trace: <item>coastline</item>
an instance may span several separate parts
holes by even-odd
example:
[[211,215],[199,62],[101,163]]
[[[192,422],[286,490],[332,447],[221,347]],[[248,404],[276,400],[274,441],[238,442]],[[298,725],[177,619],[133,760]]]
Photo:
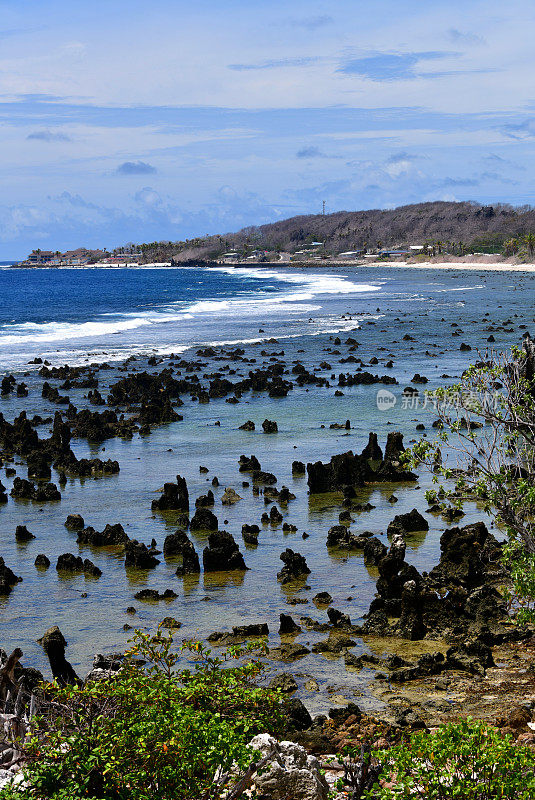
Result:
[[[288,641],[278,635],[279,614],[291,614],[304,630],[297,643],[306,649],[295,661],[273,660],[272,671],[296,670],[298,695],[313,712],[320,713],[359,696],[358,704],[372,713],[388,704],[390,688],[373,677],[388,655],[400,651],[409,661],[441,647],[433,641],[402,645],[398,639],[355,636],[354,658],[371,653],[380,661],[353,667],[343,651],[324,651],[326,614],[312,602],[316,593],[330,591],[334,607],[358,625],[373,598],[377,575],[365,565],[361,552],[326,547],[327,532],[339,523],[341,493],[309,494],[304,477],[293,474],[292,462],[315,463],[348,451],[361,452],[373,431],[384,449],[388,432],[400,431],[409,443],[416,434],[416,421],[431,429],[432,415],[402,404],[403,387],[410,385],[416,372],[425,374],[430,389],[441,384],[444,373],[456,378],[471,360],[458,346],[465,341],[475,351],[485,343],[491,322],[500,346],[517,343],[519,334],[502,323],[515,309],[526,319],[530,304],[525,293],[509,291],[504,312],[493,311],[493,292],[501,283],[450,279],[414,278],[399,286],[404,265],[378,263],[371,269],[354,268],[350,279],[367,284],[378,266],[402,267],[387,291],[383,280],[375,293],[317,294],[319,309],[298,313],[299,328],[287,309],[277,318],[273,304],[254,321],[255,341],[238,341],[221,330],[221,309],[211,307],[224,342],[183,353],[151,355],[151,349],[105,367],[109,349],[75,369],[16,375],[29,387],[28,402],[12,393],[3,398],[1,411],[11,423],[23,409],[49,420],[38,427],[40,438],[48,438],[55,411],[77,431],[71,444],[77,459],[98,457],[119,463],[121,472],[94,478],[68,475],[61,502],[44,505],[10,498],[2,511],[5,563],[24,579],[2,605],[6,632],[2,646],[21,645],[30,663],[44,665],[35,641],[49,625],[58,624],[69,643],[69,657],[80,672],[87,671],[92,652],[115,652],[124,647],[124,625],[152,629],[169,612],[182,623],[181,636],[204,639],[216,631],[226,633],[237,625],[269,624],[269,646],[276,651]],[[151,503],[178,471],[187,481],[192,503],[211,487],[215,497],[213,512],[237,543],[249,570],[243,575],[230,572],[176,580],[177,561],[163,557],[155,570],[126,569],[120,554],[79,546],[64,526],[67,513],[78,513],[98,531],[121,522],[130,538],[149,543],[154,538],[159,549],[176,528],[176,516],[151,512]],[[115,405],[107,401],[112,387],[130,374],[143,386],[143,375],[161,375],[168,369],[178,382],[198,373],[204,393],[185,383],[178,409],[183,420],[149,424],[150,431],[123,437],[119,432],[99,444],[88,441],[62,397],[67,394],[78,412],[102,413]],[[418,486],[394,485],[359,487],[351,525],[356,532],[369,531],[389,544],[385,532],[393,517],[417,508],[426,513],[424,475]],[[238,468],[240,453],[253,454],[296,498],[280,509],[285,520],[298,529],[284,531],[281,524],[261,523],[258,547],[243,541],[241,527],[258,524],[278,499],[263,490],[255,494]],[[407,561],[421,572],[437,564],[444,519],[430,515],[429,531],[408,538]],[[65,552],[88,554],[103,574],[99,579],[35,570],[35,553],[46,553],[53,564]],[[281,587],[276,576],[281,567],[280,554],[286,547],[304,555],[312,572],[305,583]],[[287,394],[238,387],[254,369],[294,384]],[[392,414],[377,411],[375,374],[397,380],[387,387],[399,398]],[[135,618],[124,614],[140,589],[163,592],[172,587],[179,596],[171,601],[139,601]],[[118,414],[139,414],[139,396],[132,395],[114,407]],[[13,531],[22,520],[36,539],[23,546],[13,541]],[[231,487],[243,498],[230,507],[222,503],[223,488]],[[91,403],[87,390],[96,379],[105,409]],[[468,509],[462,525],[480,521],[484,516],[476,506]],[[26,464],[6,460],[4,466],[26,479]],[[205,532],[189,534],[198,553],[207,545]],[[278,422],[278,433],[265,436],[261,424],[266,419]],[[243,330],[245,308],[255,307],[253,295],[236,312]],[[59,393],[42,395],[44,379]],[[1,474],[9,496],[14,477]],[[362,372],[373,376],[371,384],[357,382]],[[340,382],[340,373],[355,378],[356,384]],[[453,322],[464,332],[451,339]],[[236,389],[216,388],[227,379]],[[42,599],[31,620],[25,616]],[[474,305],[481,322],[473,326]],[[208,383],[216,382],[207,403]],[[257,430],[241,427],[251,419]],[[484,320],[480,311],[488,309],[492,317]],[[60,473],[52,472],[52,481],[59,483]],[[132,331],[125,332],[125,341],[132,342]],[[301,615],[314,619],[310,628]],[[14,629],[22,617],[24,629]],[[395,510],[389,498],[395,491]],[[306,287],[294,286],[301,296]]]

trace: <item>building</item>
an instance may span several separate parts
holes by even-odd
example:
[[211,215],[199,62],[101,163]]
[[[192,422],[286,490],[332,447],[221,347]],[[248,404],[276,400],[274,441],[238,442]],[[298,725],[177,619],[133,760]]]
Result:
[[32,251],[27,258],[27,262],[32,265],[38,266],[39,265],[47,264],[55,260],[59,254],[52,251],[46,251],[38,249]]

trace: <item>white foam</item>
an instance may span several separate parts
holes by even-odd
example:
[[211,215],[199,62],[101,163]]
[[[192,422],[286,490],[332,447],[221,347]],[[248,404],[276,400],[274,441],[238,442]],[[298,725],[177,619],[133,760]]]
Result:
[[[340,275],[332,275],[292,273],[277,270],[217,267],[210,269],[228,274],[272,280],[295,285],[296,289],[285,292],[260,293],[253,290],[245,296],[226,299],[203,299],[184,306],[184,300],[168,303],[145,312],[108,314],[102,314],[96,320],[79,323],[56,322],[38,323],[30,322],[6,325],[0,331],[0,347],[27,344],[40,344],[117,335],[147,326],[175,324],[198,317],[203,318],[231,316],[236,319],[271,316],[283,313],[310,314],[320,309],[320,305],[309,303],[318,295],[346,294],[377,291],[379,287],[366,284],[357,284]],[[196,269],[190,267],[177,269]]]

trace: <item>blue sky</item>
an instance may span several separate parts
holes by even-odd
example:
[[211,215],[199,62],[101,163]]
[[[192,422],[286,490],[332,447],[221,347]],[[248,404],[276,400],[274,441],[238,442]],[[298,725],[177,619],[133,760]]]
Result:
[[325,199],[328,211],[387,207],[435,199],[535,204],[535,191],[530,177],[535,166],[535,119],[534,54],[535,6],[532,2],[384,0],[332,0],[328,2],[216,0],[142,0],[0,0],[0,260],[21,257],[34,247],[58,250],[82,245],[111,247],[130,241],[171,240],[233,230],[302,213],[317,213]]

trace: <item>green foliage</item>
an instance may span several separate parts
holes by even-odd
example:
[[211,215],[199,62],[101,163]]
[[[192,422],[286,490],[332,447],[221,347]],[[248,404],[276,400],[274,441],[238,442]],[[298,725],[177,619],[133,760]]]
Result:
[[481,723],[468,720],[443,726],[433,733],[417,732],[412,735],[409,741],[377,755],[386,765],[383,774],[383,787],[372,790],[366,797],[378,800],[515,800],[531,800],[535,795],[535,754],[530,748],[515,745],[510,737],[502,737],[496,729]]
[[535,380],[532,375],[530,344],[524,343],[525,350],[514,347],[510,354],[489,351],[480,355],[481,359],[465,371],[459,384],[427,394],[427,398],[434,406],[442,426],[434,441],[422,438],[406,455],[407,463],[412,469],[425,464],[431,471],[438,490],[426,492],[428,501],[446,507],[446,501],[458,508],[468,501],[475,502],[488,514],[492,514],[508,536],[508,544],[504,549],[504,561],[511,574],[514,589],[509,597],[511,609],[515,612],[519,623],[535,622]]
[[[155,637],[137,631],[123,669],[114,677],[89,683],[84,688],[47,686],[46,695],[51,713],[39,719],[28,753],[30,760],[25,772],[31,787],[20,793],[0,794],[2,800],[42,799],[67,800],[90,798],[101,800],[216,800],[227,783],[231,766],[244,771],[255,758],[247,743],[259,731],[279,732],[282,720],[279,695],[258,687],[257,680],[262,670],[261,662],[242,659],[263,647],[257,643],[243,648],[232,647],[217,659],[199,642],[186,642],[175,652],[171,634],[163,636],[161,629]],[[193,669],[177,670],[176,666],[185,653],[196,660]]]

